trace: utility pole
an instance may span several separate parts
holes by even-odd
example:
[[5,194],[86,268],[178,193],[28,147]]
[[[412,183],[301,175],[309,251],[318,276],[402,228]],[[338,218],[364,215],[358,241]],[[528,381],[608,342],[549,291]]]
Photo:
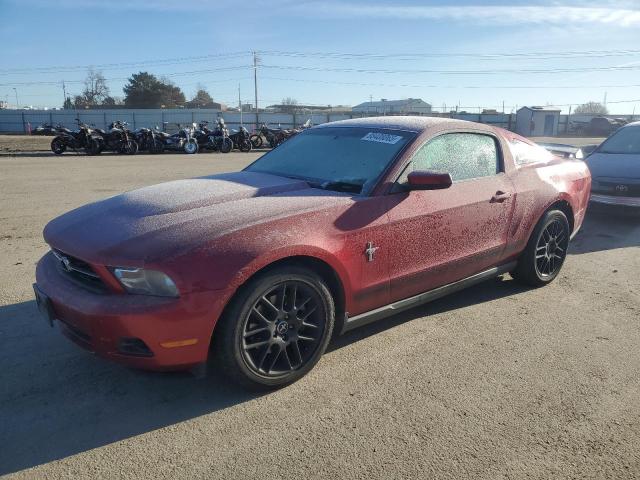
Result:
[[19,109],[19,105],[18,94],[16,87],[13,87],[14,93],[15,91],[16,103],[16,109]]
[[256,130],[259,126],[258,127],[259,118],[258,97],[257,74],[258,57],[255,51],[253,51],[253,57],[254,79],[254,89],[255,103],[256,125]]
[[607,92],[605,91],[604,95],[604,99],[603,104],[605,108],[607,105]]
[[241,95],[241,91],[240,82],[238,85],[238,98],[239,102],[240,118],[240,126],[243,126],[243,115],[242,108]]
[[62,81],[63,95],[64,97],[63,108],[65,108],[66,101],[67,99],[66,88],[64,80]]

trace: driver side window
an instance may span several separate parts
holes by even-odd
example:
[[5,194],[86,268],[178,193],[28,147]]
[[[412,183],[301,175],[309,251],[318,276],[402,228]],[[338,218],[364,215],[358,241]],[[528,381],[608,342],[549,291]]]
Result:
[[488,135],[469,133],[453,133],[439,136],[433,139],[418,149],[399,180],[399,183],[405,183],[409,173],[415,170],[430,170],[450,174],[454,182],[496,175],[500,170],[500,163],[495,139]]

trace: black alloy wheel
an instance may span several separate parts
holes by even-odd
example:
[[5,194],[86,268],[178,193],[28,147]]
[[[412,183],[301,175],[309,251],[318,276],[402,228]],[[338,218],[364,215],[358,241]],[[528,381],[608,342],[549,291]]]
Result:
[[568,244],[568,234],[562,222],[558,219],[555,219],[547,224],[539,237],[536,247],[536,270],[539,276],[543,278],[554,276],[557,274],[565,258]]
[[238,383],[251,388],[276,388],[295,382],[313,368],[326,349],[332,334],[335,314],[333,298],[323,279],[313,272],[299,267],[290,266],[278,268],[250,280],[238,293],[217,325],[213,334],[212,351],[216,365],[227,376]]
[[326,323],[326,317],[319,292],[305,282],[297,281],[286,281],[274,286],[257,300],[249,311],[244,321],[242,345],[243,357],[248,366],[258,374],[273,377],[285,375],[303,366],[313,355],[319,346]]
[[518,260],[517,267],[510,273],[514,278],[524,284],[537,287],[546,285],[557,277],[565,261],[570,238],[570,227],[566,216],[561,210],[550,210],[545,213],[534,229],[525,249]]

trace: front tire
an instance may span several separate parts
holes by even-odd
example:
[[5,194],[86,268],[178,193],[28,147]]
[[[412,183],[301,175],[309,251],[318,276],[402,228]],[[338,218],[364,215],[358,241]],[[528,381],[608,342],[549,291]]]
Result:
[[262,147],[263,143],[263,139],[261,135],[254,134],[250,136],[250,140],[253,146],[253,148],[258,148]]
[[227,137],[222,140],[220,148],[220,152],[225,154],[231,152],[234,146],[233,141],[229,138]]
[[240,142],[239,148],[241,152],[249,152],[252,150],[253,146],[250,140],[244,140]]
[[139,147],[137,142],[133,140],[130,140],[126,142],[125,152],[123,152],[129,155],[135,155],[138,151]]
[[188,154],[195,154],[199,151],[199,146],[196,140],[194,139],[189,139],[185,144],[183,148],[184,148],[184,152]]
[[332,334],[335,318],[334,301],[328,288],[320,276],[309,270],[293,266],[279,268],[251,279],[239,292],[214,330],[212,346],[215,362],[224,374],[241,385],[253,388],[277,388],[293,383],[308,373],[316,364],[326,349]]
[[551,210],[546,212],[536,226],[529,240],[525,249],[518,260],[516,268],[511,274],[516,280],[529,286],[540,287],[552,282],[558,276],[566,257],[570,234],[570,227],[566,216],[561,210]]
[[85,149],[86,154],[89,155],[93,156],[98,155],[101,153],[102,149],[100,142],[96,139],[89,139],[87,146]]

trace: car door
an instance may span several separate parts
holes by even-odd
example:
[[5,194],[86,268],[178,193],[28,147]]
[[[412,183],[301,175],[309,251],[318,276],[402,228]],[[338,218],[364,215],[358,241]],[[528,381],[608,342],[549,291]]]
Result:
[[[388,196],[389,233],[395,240],[394,247],[389,257],[390,296],[393,302],[464,278],[487,269],[499,262],[505,249],[514,201],[513,187],[504,170],[499,140],[491,134],[470,132],[454,132],[443,134],[431,139],[416,151],[397,181],[395,192]],[[448,189],[403,191],[408,173],[417,170],[431,170],[450,173],[453,183]]]

